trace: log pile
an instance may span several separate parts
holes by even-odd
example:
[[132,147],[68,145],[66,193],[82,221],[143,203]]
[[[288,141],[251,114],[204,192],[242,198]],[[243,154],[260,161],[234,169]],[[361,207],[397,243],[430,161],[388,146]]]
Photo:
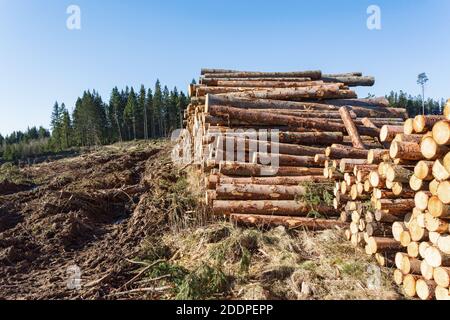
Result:
[[[239,223],[258,225],[280,225],[318,229],[349,226],[339,219],[340,213],[332,204],[322,203],[313,207],[304,199],[310,191],[309,185],[328,185],[331,180],[342,179],[338,171],[332,169],[331,164],[337,167],[342,158],[366,159],[371,148],[380,149],[384,146],[379,140],[380,130],[383,125],[400,126],[407,117],[405,109],[390,109],[386,98],[359,99],[350,87],[374,85],[374,79],[358,73],[338,74],[324,74],[320,71],[288,72],[244,72],[231,70],[203,69],[199,83],[188,86],[191,102],[184,115],[186,128],[183,132],[173,153],[184,162],[195,165],[205,180],[205,202],[210,205],[214,214],[226,216]],[[311,218],[311,210],[319,215]]]
[[450,99],[446,105],[443,116],[420,116],[406,120],[403,126],[384,126],[380,133],[380,140],[385,143],[386,149],[370,150],[368,157],[365,161],[355,159],[341,160],[338,171],[343,177],[342,181],[336,182],[334,207],[342,210],[341,221],[350,221],[350,227],[345,233],[347,238],[356,246],[363,246],[368,255],[373,255],[380,264],[395,267],[394,281],[403,288],[404,295],[425,300],[435,299],[442,300],[450,299],[449,289],[450,277]]

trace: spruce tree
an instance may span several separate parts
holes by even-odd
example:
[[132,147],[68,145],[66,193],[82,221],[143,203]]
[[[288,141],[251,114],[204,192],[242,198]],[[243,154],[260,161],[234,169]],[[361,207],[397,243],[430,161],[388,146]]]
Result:
[[145,109],[147,113],[147,121],[148,119],[147,132],[148,132],[150,137],[153,138],[155,137],[155,123],[154,119],[153,100],[153,94],[151,89],[148,89],[146,101],[146,105]]
[[135,113],[137,106],[137,99],[133,88],[131,86],[130,95],[129,93],[127,104],[124,111],[124,119],[129,129],[129,132],[132,131],[132,135],[133,139],[137,139],[136,132],[136,120]]
[[154,121],[155,133],[155,137],[161,137],[162,135],[162,110],[163,106],[162,95],[161,85],[159,80],[156,81],[153,99],[153,107]]

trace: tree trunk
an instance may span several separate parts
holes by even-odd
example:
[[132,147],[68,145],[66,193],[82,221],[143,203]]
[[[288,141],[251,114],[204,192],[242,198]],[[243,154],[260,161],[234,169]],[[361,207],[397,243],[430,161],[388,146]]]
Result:
[[261,227],[268,226],[284,226],[291,229],[298,228],[306,228],[310,230],[317,230],[315,231],[331,229],[337,227],[343,228],[349,225],[347,223],[335,220],[315,219],[311,218],[293,217],[273,216],[261,215],[231,214],[231,220],[235,222],[240,223],[259,226]]
[[358,149],[365,149],[365,146],[362,140],[354,123],[347,107],[341,107],[339,110],[343,122],[348,134],[351,138],[353,146]]
[[216,199],[219,200],[295,200],[297,197],[306,193],[306,188],[301,186],[291,186],[269,185],[229,185],[221,184],[216,189]]
[[368,150],[362,150],[354,148],[344,146],[340,145],[331,145],[333,146],[327,148],[325,152],[325,154],[328,158],[333,159],[353,158],[356,159],[367,159],[368,154]]
[[233,184],[237,185],[244,184],[270,185],[297,185],[307,183],[328,183],[329,180],[321,176],[297,176],[275,177],[263,177],[241,178],[230,177],[224,176],[219,176],[219,184]]
[[319,205],[312,208],[310,204],[296,201],[264,201],[266,200],[258,201],[226,201],[216,200],[213,205],[213,213],[217,215],[246,214],[288,216],[307,216],[313,209],[320,214],[332,216],[336,216],[339,214],[332,206]]
[[390,142],[394,140],[397,134],[399,134],[403,133],[404,127],[402,126],[385,125],[381,128],[380,135],[380,141],[383,142]]
[[320,176],[322,173],[322,168],[292,167],[276,167],[264,166],[252,163],[223,162],[219,163],[219,172],[224,175],[235,176],[249,177],[274,176]]

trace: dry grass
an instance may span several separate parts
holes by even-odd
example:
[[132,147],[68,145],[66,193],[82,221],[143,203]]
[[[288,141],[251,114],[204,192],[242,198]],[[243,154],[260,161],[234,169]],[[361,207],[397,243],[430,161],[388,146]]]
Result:
[[[158,244],[153,243],[151,252],[155,252],[164,247],[165,256],[170,260],[163,266],[167,269],[177,270],[169,277],[164,279],[160,285],[172,284],[174,290],[164,298],[195,299],[255,299],[259,300],[270,299],[331,299],[335,300],[348,299],[396,299],[401,298],[394,289],[388,269],[380,268],[362,252],[350,246],[340,235],[339,231],[328,231],[317,233],[298,231],[287,231],[283,226],[269,230],[242,229],[228,223],[216,222],[203,227],[192,228],[166,234]],[[379,286],[371,289],[369,281],[372,268],[379,271]],[[151,261],[164,255],[152,255]],[[151,278],[162,274],[150,273]]]

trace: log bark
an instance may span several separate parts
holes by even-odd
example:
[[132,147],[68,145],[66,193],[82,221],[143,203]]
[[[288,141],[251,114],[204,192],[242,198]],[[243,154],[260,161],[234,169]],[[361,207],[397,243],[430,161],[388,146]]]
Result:
[[321,79],[322,75],[321,71],[316,70],[312,71],[308,71],[288,72],[261,72],[243,71],[223,72],[221,73],[215,72],[211,74],[205,73],[202,75],[206,78],[214,77],[215,78],[293,78],[309,78],[315,80]]
[[420,145],[420,149],[423,156],[425,158],[429,160],[436,160],[443,157],[449,152],[450,152],[450,148],[446,146],[439,146],[432,137],[427,137],[422,140],[422,141]]
[[378,252],[393,251],[402,249],[399,243],[393,239],[392,238],[370,237],[367,244],[371,253],[374,254]]
[[386,174],[386,179],[392,182],[398,182],[405,183],[409,182],[412,175],[413,175],[413,171],[410,170],[403,166],[397,165],[389,165],[391,166],[387,167]]
[[[244,214],[289,216],[307,216],[312,210],[311,206],[306,203],[295,201],[264,201],[266,200],[258,201],[226,201],[216,200],[213,205],[213,213],[217,215]],[[337,216],[340,214],[333,207],[324,205],[319,205],[314,207],[314,210],[324,215],[331,216]]]
[[375,83],[375,78],[371,77],[352,76],[338,77],[324,77],[324,76],[320,79],[326,82],[332,82],[343,83],[351,87],[364,86],[373,86]]
[[419,115],[414,118],[413,125],[414,131],[417,133],[425,133],[432,130],[434,125],[438,122],[445,119],[444,118],[443,116],[427,115],[428,116],[420,115]]
[[367,158],[368,164],[378,164],[382,162],[383,161],[383,157],[388,156],[389,156],[389,150],[381,149],[373,149],[369,150]]
[[413,199],[392,199],[394,200],[386,199],[382,199],[377,201],[377,204],[376,209],[379,210],[386,211],[390,214],[395,215],[405,215],[413,209],[415,205]]
[[230,185],[222,184],[216,187],[216,199],[219,200],[295,200],[298,196],[305,195],[307,188],[300,186],[265,185]]
[[213,80],[209,79],[205,79],[202,81],[202,85],[206,85],[212,87],[239,87],[243,88],[247,87],[252,88],[284,88],[299,87],[320,85],[324,83],[323,81],[311,81],[305,80],[308,78],[296,78],[302,81],[289,81],[261,80],[250,80],[244,79],[240,80],[218,79]]
[[331,131],[338,132],[344,132],[345,128],[342,124],[336,123],[331,123],[324,119],[311,119],[299,117],[295,117],[283,115],[262,113],[256,111],[222,106],[213,105],[209,106],[207,111],[210,115],[218,117],[224,117],[227,119],[232,119],[245,122],[246,123],[257,123],[261,125],[268,125],[272,126],[279,125],[293,127],[300,127],[306,129],[313,129],[327,132]]
[[358,149],[365,149],[365,146],[363,142],[353,121],[348,108],[346,107],[341,107],[339,110],[341,117],[348,134],[351,138],[353,146]]
[[218,183],[221,184],[231,184],[240,185],[244,184],[271,185],[297,185],[307,183],[327,183],[330,181],[322,176],[297,176],[275,177],[263,177],[241,178],[222,176],[220,176]]
[[219,167],[219,172],[224,175],[232,176],[249,177],[278,176],[282,177],[291,176],[319,176],[323,173],[321,168],[295,167],[273,167],[260,165],[252,163],[226,162],[220,162]]
[[325,152],[325,154],[328,158],[333,159],[341,159],[346,158],[346,159],[350,158],[359,159],[367,159],[368,154],[368,150],[363,150],[344,146],[340,145],[331,145],[333,146],[327,148]]
[[234,222],[258,226],[262,227],[267,226],[284,226],[291,229],[298,228],[304,228],[317,231],[330,229],[338,227],[343,229],[349,225],[347,223],[335,220],[294,217],[272,216],[262,215],[232,214],[230,218]]
[[390,142],[394,140],[397,134],[403,133],[403,126],[384,125],[381,129],[380,134],[380,141],[383,142]]
[[269,77],[261,78],[218,78],[213,77],[209,78],[200,78],[200,84],[210,86],[226,86],[227,82],[272,82],[276,83],[281,82],[309,82],[313,80],[310,78],[273,78]]
[[228,93],[229,95],[246,98],[257,99],[289,100],[298,101],[313,99],[315,100],[356,98],[356,95],[354,91],[342,89],[343,84],[322,84],[324,85],[294,88],[279,88],[267,90],[258,90]]
[[405,160],[409,160],[418,161],[423,159],[423,156],[421,152],[421,148],[419,144],[413,143],[398,142],[394,142],[391,144],[390,151],[390,155],[392,159],[399,158]]

